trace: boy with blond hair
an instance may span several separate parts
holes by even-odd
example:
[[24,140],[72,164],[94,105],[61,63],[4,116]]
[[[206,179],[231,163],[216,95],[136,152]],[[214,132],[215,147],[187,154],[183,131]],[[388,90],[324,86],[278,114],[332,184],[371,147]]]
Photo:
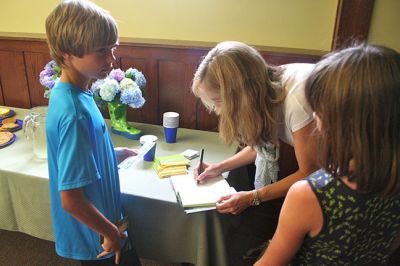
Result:
[[53,223],[57,254],[63,257],[80,260],[82,265],[140,265],[138,258],[122,229],[115,226],[122,218],[119,180],[117,163],[134,154],[132,150],[124,148],[114,149],[104,120],[96,105],[88,87],[92,79],[105,78],[110,70],[115,59],[114,52],[118,43],[118,31],[116,23],[108,12],[92,3],[84,0],[68,0],[60,3],[46,19],[46,33],[51,55],[62,70],[60,79],[51,91],[46,127],[48,150],[48,160]]

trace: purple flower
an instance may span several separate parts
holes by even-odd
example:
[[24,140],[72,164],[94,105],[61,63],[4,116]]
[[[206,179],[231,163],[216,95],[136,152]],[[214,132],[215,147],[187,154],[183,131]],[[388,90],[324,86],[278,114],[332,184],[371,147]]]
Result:
[[53,76],[56,72],[52,69],[45,68],[45,69],[40,72],[40,79],[44,78],[46,76]]
[[44,98],[49,98],[51,93],[50,92],[51,90],[54,86],[56,82],[60,79],[61,71],[60,67],[57,64],[54,60],[52,60],[45,65],[44,69],[40,72],[39,79],[40,82],[45,88]]
[[113,69],[109,74],[109,78],[110,78],[114,79],[119,82],[120,81],[124,78],[125,78],[125,73],[120,69]]
[[58,67],[57,64],[54,60],[52,60],[46,64],[44,69],[48,69],[52,70],[56,67]]
[[55,81],[52,76],[45,76],[42,78],[40,78],[40,83],[44,86],[50,89],[52,89],[55,83]]

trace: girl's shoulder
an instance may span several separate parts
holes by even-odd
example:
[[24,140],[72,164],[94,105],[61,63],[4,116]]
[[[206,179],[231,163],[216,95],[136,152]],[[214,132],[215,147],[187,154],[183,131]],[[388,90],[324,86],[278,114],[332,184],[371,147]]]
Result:
[[331,182],[332,182],[334,178],[333,179],[332,175],[327,172],[323,169],[319,169],[321,170],[318,170],[306,178],[306,179],[313,189],[319,189],[326,186],[327,185]]

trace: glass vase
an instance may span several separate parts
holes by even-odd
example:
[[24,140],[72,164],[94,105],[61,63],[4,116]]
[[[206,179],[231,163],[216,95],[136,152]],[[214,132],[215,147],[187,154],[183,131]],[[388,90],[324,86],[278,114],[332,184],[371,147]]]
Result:
[[111,102],[107,104],[111,121],[111,131],[115,134],[116,134],[120,135],[129,139],[138,140],[142,134],[140,130],[132,126],[128,123],[126,118],[127,110],[127,106],[126,104]]

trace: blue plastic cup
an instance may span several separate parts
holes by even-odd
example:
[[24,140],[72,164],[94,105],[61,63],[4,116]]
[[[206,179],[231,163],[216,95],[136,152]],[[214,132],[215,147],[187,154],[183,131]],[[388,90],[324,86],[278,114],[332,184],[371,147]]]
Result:
[[177,127],[173,128],[170,128],[164,127],[165,138],[167,143],[176,143],[177,129]]
[[148,162],[154,161],[156,148],[156,142],[158,138],[156,136],[152,135],[145,135],[140,138],[140,142],[142,146],[147,142],[153,142],[154,144],[154,145],[145,155],[144,153],[143,160],[146,161],[150,161]]
[[144,155],[143,160],[146,161],[150,161],[148,162],[154,161],[156,148],[156,143],[154,143],[154,146]]
[[177,128],[179,127],[179,113],[175,112],[165,112],[163,115],[163,122],[165,138],[167,143],[176,143]]

